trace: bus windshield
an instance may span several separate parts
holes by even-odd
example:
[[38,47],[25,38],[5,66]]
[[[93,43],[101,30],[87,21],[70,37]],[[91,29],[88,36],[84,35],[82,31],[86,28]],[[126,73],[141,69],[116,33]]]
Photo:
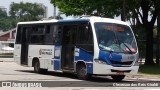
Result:
[[118,53],[125,53],[132,54],[137,52],[137,48],[135,39],[133,34],[129,26],[119,24],[111,23],[106,23],[98,22],[94,24],[95,26],[95,27],[97,38],[98,43],[100,50]]

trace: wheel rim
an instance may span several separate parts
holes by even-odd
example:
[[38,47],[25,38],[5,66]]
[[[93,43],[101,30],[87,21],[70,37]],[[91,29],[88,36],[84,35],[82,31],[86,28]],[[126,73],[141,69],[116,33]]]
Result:
[[37,61],[35,64],[35,71],[38,72],[40,67],[39,68],[39,63]]
[[84,67],[82,67],[79,72],[80,77],[85,77],[87,72],[86,73],[86,68]]

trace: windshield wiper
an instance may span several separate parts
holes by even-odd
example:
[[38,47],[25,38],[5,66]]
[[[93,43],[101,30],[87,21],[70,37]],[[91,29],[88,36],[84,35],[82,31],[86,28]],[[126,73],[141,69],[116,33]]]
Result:
[[118,39],[119,42],[126,46],[130,53],[131,54],[135,53],[129,48],[129,46],[127,44]]
[[114,31],[113,31],[115,35],[115,37],[119,44],[119,48],[120,47],[120,43],[124,44],[127,48],[128,49],[130,54],[131,54],[135,53],[130,49],[128,45],[121,41],[118,37],[116,32]]

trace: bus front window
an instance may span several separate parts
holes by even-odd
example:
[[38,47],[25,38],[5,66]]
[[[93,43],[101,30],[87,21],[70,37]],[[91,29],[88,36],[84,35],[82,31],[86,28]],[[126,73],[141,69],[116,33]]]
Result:
[[137,52],[137,48],[135,39],[133,34],[130,28],[131,27],[129,27],[125,25],[111,23],[107,23],[97,22],[99,23],[95,23],[95,28],[98,41],[98,43],[100,50],[109,51],[111,51],[117,53],[135,53]]

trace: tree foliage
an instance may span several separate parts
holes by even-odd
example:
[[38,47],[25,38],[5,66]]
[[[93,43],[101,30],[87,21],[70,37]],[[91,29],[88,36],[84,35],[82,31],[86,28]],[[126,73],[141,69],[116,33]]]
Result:
[[12,2],[12,4],[10,6],[9,16],[7,16],[7,12],[0,9],[0,30],[1,30],[5,31],[16,27],[17,22],[22,21],[33,21],[42,19],[44,14],[44,10],[42,6],[40,4],[34,3],[22,3],[24,2],[16,3]]
[[146,52],[145,57],[146,61],[145,64],[149,65],[154,64],[153,59],[153,28],[158,15],[158,12],[160,12],[160,0],[51,0],[51,4],[52,3],[57,6],[60,10],[62,12],[68,15],[96,15],[104,17],[111,17],[118,16],[122,14],[122,6],[124,1],[125,3],[125,15],[126,19],[130,21],[132,24],[137,25],[137,24],[142,26],[144,28],[144,32],[146,32]]
[[10,29],[11,26],[12,28],[11,23],[7,15],[7,12],[4,10],[0,9],[0,30],[6,31],[4,30]]
[[146,50],[145,59],[146,59],[145,63],[146,65],[150,65],[154,64],[153,57],[153,31],[154,25],[158,15],[158,13],[160,10],[160,1],[158,0],[130,0],[127,5],[128,5],[130,11],[133,16],[133,18],[135,18],[138,24],[142,24],[142,25],[144,28],[147,36],[146,39]]
[[[51,0],[51,4],[52,3],[57,6],[59,7],[57,8],[59,8],[61,12],[65,13],[67,15],[94,15],[108,17],[112,17],[116,15],[118,16],[120,12],[119,4],[120,6],[119,2],[114,2],[118,0]],[[112,4],[114,4],[115,7],[111,7],[110,4],[114,5]]]
[[10,12],[11,17],[15,18],[21,21],[29,21],[38,20],[42,18],[44,14],[44,10],[42,6],[40,4],[34,3],[22,3],[24,2],[16,3],[12,2],[11,6],[10,4],[10,9],[9,14]]
[[0,10],[0,18],[6,18],[7,16],[7,12],[1,9]]

